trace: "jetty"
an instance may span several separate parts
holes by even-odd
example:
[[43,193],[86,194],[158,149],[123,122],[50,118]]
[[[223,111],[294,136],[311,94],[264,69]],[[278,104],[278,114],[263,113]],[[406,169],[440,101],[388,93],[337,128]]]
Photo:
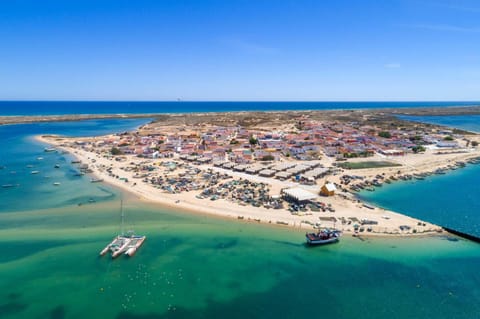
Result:
[[449,233],[453,234],[457,236],[474,242],[479,243],[480,243],[480,237],[462,232],[448,227],[442,227],[443,229]]

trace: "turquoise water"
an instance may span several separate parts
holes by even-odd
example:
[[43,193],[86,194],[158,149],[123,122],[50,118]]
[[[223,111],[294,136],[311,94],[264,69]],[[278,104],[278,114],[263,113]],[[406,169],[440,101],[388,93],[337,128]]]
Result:
[[403,115],[398,117],[407,120],[420,122],[427,123],[437,124],[446,126],[454,128],[459,128],[470,131],[480,133],[480,115],[454,116],[405,116]]
[[[0,188],[0,212],[7,211],[31,209],[36,208],[59,207],[65,205],[83,203],[91,200],[104,200],[112,197],[112,191],[106,187],[100,185],[92,187],[88,182],[88,177],[74,177],[77,170],[71,163],[72,158],[67,154],[44,152],[45,145],[34,141],[33,136],[39,134],[54,134],[58,133],[71,136],[91,136],[104,134],[112,132],[121,132],[133,129],[149,121],[144,119],[130,119],[128,120],[92,120],[76,122],[65,122],[30,124],[0,126],[0,136],[2,136],[2,151],[0,155],[0,185],[11,184],[16,186],[11,188]],[[61,182],[61,186],[53,186],[57,182]],[[31,174],[32,171],[39,171],[39,174]],[[59,164],[60,168],[55,168],[55,164]]]
[[[480,165],[467,165],[467,167],[444,175],[430,177],[423,181],[400,182],[384,186],[373,192],[361,192],[360,197],[374,204],[418,218],[478,236],[480,236],[480,189],[477,184],[480,180]],[[466,116],[400,116],[404,119],[443,125],[453,128],[458,128],[472,131],[480,132],[480,116],[476,115]]]
[[[306,248],[303,232],[279,227],[271,227],[235,220],[226,220],[174,211],[141,202],[106,186],[88,183],[88,179],[74,180],[68,188],[69,176],[60,174],[56,177],[62,184],[59,192],[43,188],[51,186],[27,174],[23,175],[17,194],[15,189],[1,190],[0,242],[3,252],[0,256],[0,318],[100,318],[104,319],[211,318],[295,318],[316,316],[342,318],[475,318],[480,312],[480,275],[477,270],[480,259],[480,246],[471,242],[445,237],[398,239],[379,238],[363,241],[346,237],[338,244],[322,247]],[[2,132],[10,138],[9,146],[2,154],[8,161],[1,178],[19,160],[19,168],[29,161],[35,161],[39,154],[52,163],[40,168],[43,175],[61,154],[44,154],[42,145],[38,145],[28,137],[42,129],[18,125]],[[97,253],[120,231],[120,198],[123,198],[127,226],[149,237],[134,258],[100,258]],[[82,123],[69,123],[69,134],[79,135],[85,134]],[[87,198],[98,196],[98,201],[78,206],[79,198]],[[48,124],[49,133],[66,133],[56,124]],[[71,169],[67,159],[60,169]],[[132,123],[125,126],[136,126],[141,123]],[[117,130],[113,124],[108,130]]]
[[457,170],[444,175],[432,176],[422,181],[404,181],[385,185],[374,192],[362,192],[359,197],[376,205],[440,225],[478,236],[480,236],[480,189],[477,184],[480,179],[480,165],[469,165],[465,168]]
[[475,243],[438,238],[404,239],[374,239],[363,242],[347,237],[338,244],[324,247],[308,248],[303,245],[303,233],[234,221],[227,221],[166,211],[130,200],[125,208],[128,222],[149,238],[134,258],[113,260],[97,257],[98,252],[118,230],[118,202],[105,203],[84,207],[71,207],[0,215],[0,221],[5,228],[1,230],[0,242],[5,251],[14,251],[0,260],[0,290],[2,318],[85,318],[85,313],[94,318],[216,318],[221,317],[246,318],[294,318],[319,315],[340,318],[427,318],[474,318],[480,310],[480,277],[477,270],[480,259],[480,250]]

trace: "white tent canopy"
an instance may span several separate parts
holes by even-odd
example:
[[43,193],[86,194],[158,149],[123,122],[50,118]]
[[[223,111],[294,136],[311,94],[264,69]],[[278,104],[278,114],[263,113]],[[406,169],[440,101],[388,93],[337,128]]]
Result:
[[295,200],[300,202],[303,201],[312,200],[316,198],[317,197],[316,195],[296,186],[295,188],[283,189],[283,194]]

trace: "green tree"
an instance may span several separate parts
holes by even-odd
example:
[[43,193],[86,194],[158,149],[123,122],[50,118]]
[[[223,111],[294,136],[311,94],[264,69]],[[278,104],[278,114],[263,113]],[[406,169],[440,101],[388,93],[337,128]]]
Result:
[[477,147],[479,143],[476,141],[472,141],[471,144],[473,147]]
[[120,149],[116,147],[112,147],[111,152],[112,155],[122,155],[123,153]]
[[452,141],[455,139],[453,137],[449,135],[449,136],[444,137],[444,140],[447,141]]
[[426,149],[424,149],[426,148],[420,145],[418,145],[413,147],[412,146],[412,151],[415,153],[425,152]]
[[274,156],[269,154],[270,155],[264,155],[261,159],[261,161],[271,161],[275,159]]
[[391,133],[387,131],[382,131],[378,133],[378,136],[385,138],[391,138]]
[[255,145],[258,144],[258,139],[257,139],[253,136],[251,136],[249,140],[249,142],[251,145]]

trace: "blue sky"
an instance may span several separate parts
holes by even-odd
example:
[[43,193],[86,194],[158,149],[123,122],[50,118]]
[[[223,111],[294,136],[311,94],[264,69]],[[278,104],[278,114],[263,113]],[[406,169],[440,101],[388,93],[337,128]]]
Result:
[[0,2],[0,100],[177,100],[304,100],[309,101],[356,100],[480,100],[480,1],[348,0],[289,1],[183,0],[9,0]]

